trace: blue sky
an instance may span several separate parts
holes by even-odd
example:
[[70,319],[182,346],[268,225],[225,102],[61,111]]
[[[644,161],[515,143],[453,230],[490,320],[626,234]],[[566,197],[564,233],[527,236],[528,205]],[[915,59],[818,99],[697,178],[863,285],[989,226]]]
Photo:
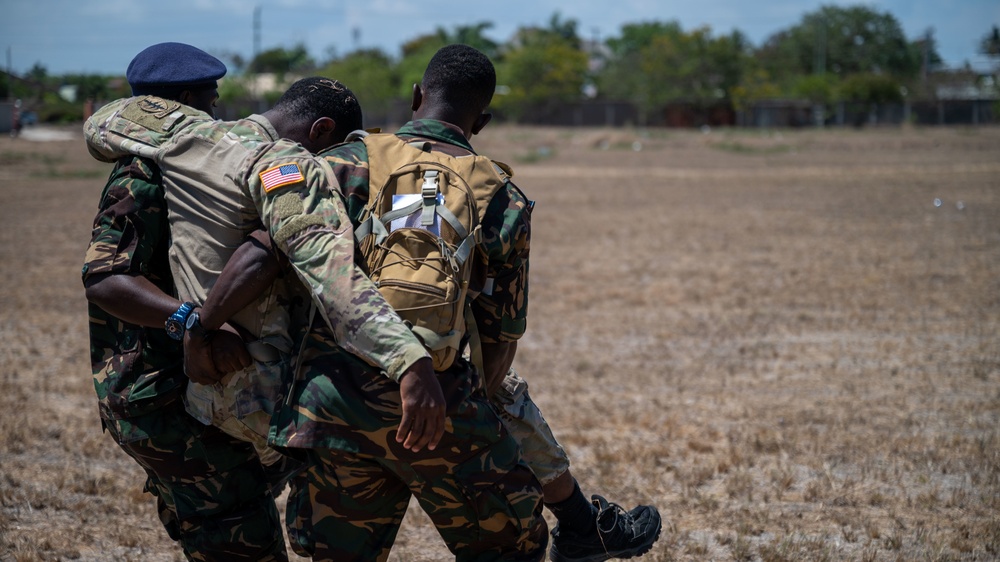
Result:
[[[188,42],[215,54],[238,53],[249,60],[254,49],[253,20],[254,5],[262,7],[261,50],[305,44],[313,58],[324,60],[331,48],[340,55],[360,47],[378,47],[397,57],[401,43],[436,29],[491,21],[494,25],[486,35],[503,43],[522,25],[546,25],[553,13],[578,21],[578,33],[587,38],[616,36],[624,23],[678,20],[686,30],[707,24],[716,35],[740,29],[757,45],[775,32],[798,23],[803,14],[825,4],[854,5],[860,2],[805,0],[773,0],[766,2],[739,0],[617,0],[612,2],[589,0],[504,0],[488,2],[445,0],[356,0],[352,2],[313,0],[179,0],[153,2],[146,0],[0,0],[0,48],[4,49],[0,64],[22,74],[37,62],[52,74],[75,73],[122,74],[133,56],[148,45],[165,41]],[[976,53],[977,41],[1000,21],[1000,0],[881,0],[862,3],[897,17],[908,39],[914,39],[932,27],[940,53],[948,65],[957,66],[969,61],[975,68],[987,68],[988,59]]]

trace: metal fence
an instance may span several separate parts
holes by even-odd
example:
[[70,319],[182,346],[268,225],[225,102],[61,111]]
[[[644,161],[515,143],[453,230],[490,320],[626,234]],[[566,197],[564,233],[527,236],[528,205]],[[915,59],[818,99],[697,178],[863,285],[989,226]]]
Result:
[[825,106],[819,106],[799,101],[772,101],[754,105],[739,117],[737,124],[746,127],[797,127],[810,126],[857,127],[881,125],[900,125],[905,123],[919,125],[980,125],[1000,122],[997,113],[997,100],[948,100],[892,104],[873,104],[841,103]]
[[[843,103],[819,106],[800,100],[775,99],[758,102],[741,111],[736,111],[728,104],[705,105],[681,103],[670,104],[644,116],[633,104],[626,102],[592,100],[527,109],[516,122],[524,124],[576,127],[611,127],[638,126],[688,128],[705,126],[766,127],[788,128],[820,126],[833,127],[856,127],[910,123],[920,125],[980,125],[1000,123],[997,100],[950,100],[874,105]],[[366,126],[377,126],[390,130],[408,120],[410,116],[409,103],[403,100],[397,100],[381,108],[365,109],[364,116]],[[261,100],[226,101],[216,112],[220,119],[231,120],[268,110],[268,102]],[[498,121],[516,121],[499,111],[496,116]]]
[[567,104],[545,111],[528,111],[519,123],[564,126],[601,126],[616,127],[628,125],[641,125],[659,127],[735,126],[740,127],[857,127],[879,125],[900,125],[905,123],[921,125],[979,125],[1000,123],[998,100],[949,100],[870,105],[843,102],[826,106],[818,106],[807,101],[778,99],[758,102],[741,111],[735,111],[728,104],[704,105],[679,103],[667,105],[642,119],[638,110],[631,104],[623,102],[590,101]]

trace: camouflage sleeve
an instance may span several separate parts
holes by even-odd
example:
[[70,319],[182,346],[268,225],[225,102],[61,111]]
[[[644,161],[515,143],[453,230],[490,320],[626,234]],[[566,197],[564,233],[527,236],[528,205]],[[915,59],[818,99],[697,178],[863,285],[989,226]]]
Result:
[[92,275],[113,273],[140,274],[149,277],[155,276],[148,266],[158,245],[166,243],[168,227],[165,197],[161,182],[159,170],[149,162],[138,158],[125,158],[117,163],[102,194],[99,211],[94,220],[91,242],[87,250],[82,274],[84,282]]
[[347,212],[353,226],[357,227],[364,210],[368,202],[370,193],[367,148],[363,141],[356,141],[335,146],[321,154],[330,165],[343,193]]
[[340,346],[397,380],[407,368],[420,358],[428,356],[426,350],[383,298],[374,285],[354,263],[353,229],[347,216],[338,185],[330,167],[322,158],[315,158],[295,143],[283,140],[259,146],[248,162],[243,178],[266,226],[275,242],[284,253],[298,276],[310,290],[318,310],[332,330]]
[[507,188],[499,191],[490,202],[483,224],[483,241],[479,248],[485,255],[488,265],[488,281],[485,290],[472,302],[472,308],[482,340],[487,343],[509,342],[518,340],[525,333],[528,301],[528,259],[530,243],[530,203],[520,190],[509,182]]
[[210,115],[180,103],[152,96],[140,96],[115,100],[98,109],[84,124],[84,136],[89,152],[96,159],[110,163],[123,156],[134,155],[155,159],[159,147],[179,131],[192,124],[212,120]]

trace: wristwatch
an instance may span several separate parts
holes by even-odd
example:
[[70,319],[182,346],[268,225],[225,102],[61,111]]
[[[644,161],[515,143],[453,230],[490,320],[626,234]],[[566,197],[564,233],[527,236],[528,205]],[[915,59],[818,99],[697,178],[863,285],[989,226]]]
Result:
[[165,329],[169,337],[176,340],[182,340],[185,329],[185,325],[189,316],[196,306],[193,302],[185,302],[165,321]]
[[190,332],[194,336],[204,336],[206,332],[200,321],[200,316],[199,312],[193,311],[187,317],[185,324],[185,329]]

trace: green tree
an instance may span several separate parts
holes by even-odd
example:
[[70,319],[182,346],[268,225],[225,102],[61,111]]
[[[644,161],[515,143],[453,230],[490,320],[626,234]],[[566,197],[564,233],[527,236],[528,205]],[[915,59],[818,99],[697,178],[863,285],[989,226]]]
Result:
[[787,85],[801,75],[831,73],[838,76],[847,76],[857,73],[880,73],[903,77],[914,77],[920,69],[920,60],[916,58],[895,17],[887,12],[880,12],[865,6],[825,6],[804,15],[801,22],[787,30],[780,31],[769,38],[758,52],[765,69],[772,75]]
[[219,83],[219,101],[223,106],[227,106],[239,101],[250,99],[252,96],[251,88],[247,85],[245,78],[235,77],[228,77]]
[[[888,103],[898,103],[903,101],[903,96],[900,87],[900,83],[894,78],[884,74],[864,73],[856,73],[846,78],[839,84],[839,95],[840,99],[855,107],[873,111],[878,105]],[[865,121],[862,113],[857,113],[854,125],[861,127]]]
[[560,38],[574,48],[580,50],[582,43],[577,31],[578,23],[575,19],[564,20],[557,10],[550,18],[548,27],[545,31],[554,38]]
[[[683,31],[678,22],[646,22],[635,24],[627,24],[622,27],[620,36],[609,38],[606,42],[611,54],[597,77],[598,92],[603,97],[630,101],[638,108],[641,120],[644,124],[654,109],[679,95],[667,81],[662,70],[676,63],[676,46],[680,44]],[[648,69],[654,69],[653,75],[647,74]]]
[[[0,86],[1,99],[13,98],[22,100],[25,109],[38,111],[41,107],[46,92],[54,92],[58,87],[59,79],[49,77],[47,69],[39,63],[35,63],[31,69],[20,77],[1,73],[3,86]],[[54,99],[59,100],[58,96],[53,95]]]
[[800,67],[797,41],[792,41],[790,30],[784,30],[775,33],[767,39],[754,51],[753,58],[759,69],[767,75],[773,83],[780,89],[781,93],[787,95],[794,89],[794,83],[796,79],[804,74],[821,73],[819,69],[812,67],[804,71]]
[[937,49],[937,42],[930,29],[925,35],[910,42],[909,47],[913,59],[917,61],[920,69],[929,73],[941,69],[944,65],[944,61],[940,56]]
[[217,56],[227,64],[228,69],[234,74],[240,74],[247,70],[249,63],[244,56],[236,52],[224,51]]
[[752,46],[748,38],[741,31],[735,30],[727,35],[723,35],[710,40],[707,48],[709,69],[712,74],[713,95],[717,97],[718,91],[722,91],[725,98],[731,98],[733,88],[741,83],[743,75],[751,66],[752,52]]
[[662,36],[678,37],[684,33],[678,21],[662,22],[656,21],[624,25],[621,30],[621,36],[609,38],[606,43],[610,50],[613,59],[620,59],[639,52],[653,42],[654,38]]
[[994,24],[991,31],[986,34],[980,41],[978,52],[987,56],[994,58],[1000,58],[1000,28]]
[[806,99],[815,104],[828,104],[834,101],[838,96],[838,81],[833,75],[810,74],[799,76],[796,80],[793,87],[794,94],[798,97]]
[[40,84],[44,83],[48,77],[48,72],[46,68],[39,63],[35,63],[30,70],[26,73],[24,77],[26,80]]
[[[702,27],[686,33],[677,22],[646,22],[624,26],[620,37],[611,38],[607,42],[611,55],[598,79],[599,90],[606,97],[630,100],[637,106],[644,122],[654,112],[669,102],[682,101],[704,107],[721,101],[732,100],[749,64],[750,44],[740,32],[713,38],[710,28]],[[745,87],[739,94],[746,95]]]
[[744,112],[757,102],[766,99],[778,97],[781,93],[779,88],[772,80],[768,72],[758,65],[751,64],[742,74],[740,83],[733,87],[730,94],[730,99],[733,109],[738,113]]
[[329,63],[318,72],[322,75],[340,80],[352,90],[358,97],[366,114],[371,113],[381,114],[387,111],[391,106],[392,101],[398,97],[398,78],[392,61],[388,55],[379,49],[362,49],[350,53]]
[[908,92],[912,92],[913,96],[917,98],[934,98],[934,88],[930,77],[935,73],[944,69],[944,63],[937,51],[937,43],[933,35],[932,30],[928,30],[924,35],[910,42],[909,47],[912,57],[918,63],[919,71],[915,76],[902,77],[901,81],[905,86]]
[[430,59],[438,49],[448,44],[445,32],[441,27],[436,33],[422,35],[403,44],[401,49],[402,57],[396,65],[396,73],[398,77],[398,87],[397,96],[403,99],[409,99],[413,85],[420,83],[424,71]]
[[277,48],[267,50],[260,53],[249,62],[248,69],[253,73],[273,73],[281,77],[288,73],[299,72],[306,72],[316,67],[315,63],[308,53],[304,45],[300,43],[291,49]]
[[426,65],[437,50],[449,44],[466,44],[479,50],[496,62],[499,44],[485,36],[485,31],[494,25],[490,22],[481,22],[476,24],[456,26],[451,32],[439,26],[434,33],[419,36],[404,43],[401,48],[402,57],[396,66],[397,73],[399,77],[399,90],[398,95],[404,99],[408,99],[411,94],[413,84],[419,83]]
[[[992,86],[995,92],[1000,93],[1000,29],[995,24],[990,31],[981,38],[979,45],[978,52],[988,57],[994,62],[993,75],[991,78]],[[995,114],[1000,114],[1000,100],[996,100],[993,105]]]
[[883,74],[865,73],[857,73],[846,78],[839,84],[839,98],[845,101],[870,107],[876,105],[888,103],[898,103],[903,101],[900,83],[892,77]]
[[[457,25],[451,33],[444,33],[443,37],[446,44],[464,44],[476,48],[492,59],[496,57],[499,45],[495,41],[485,36],[485,31],[493,27],[493,22],[485,21],[470,25]],[[437,33],[441,34],[442,30],[439,28]]]
[[550,21],[550,28],[523,27],[517,31],[502,60],[497,66],[498,78],[498,95],[494,97],[494,106],[517,120],[534,111],[549,112],[560,104],[580,99],[583,86],[587,78],[588,56],[580,48],[581,43],[575,32],[576,23],[572,21],[562,22],[557,13]]
[[[996,80],[1000,77],[1000,29],[995,24],[991,30],[981,39],[978,52],[992,59],[994,63],[994,87],[1000,90],[1000,81]],[[996,104],[1000,108],[1000,101]]]
[[77,88],[77,100],[84,100],[89,99],[98,100],[115,99],[110,94],[110,90],[108,86],[108,78],[102,75],[82,74],[70,74],[62,76],[62,83],[66,85],[75,85]]

